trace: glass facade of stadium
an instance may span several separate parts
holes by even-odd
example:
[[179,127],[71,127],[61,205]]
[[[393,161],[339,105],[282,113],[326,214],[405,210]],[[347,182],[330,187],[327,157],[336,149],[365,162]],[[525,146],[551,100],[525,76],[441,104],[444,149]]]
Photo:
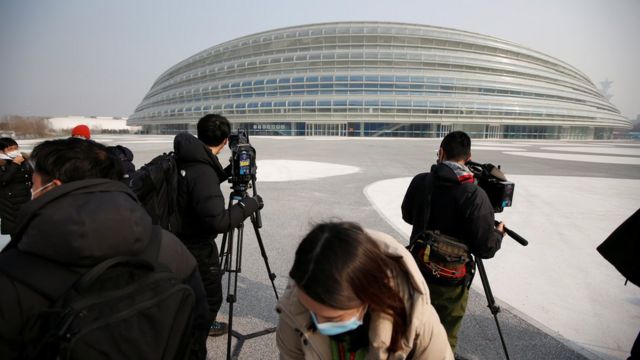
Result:
[[129,125],[139,125],[148,133],[170,134],[185,130],[194,131],[198,119],[208,113],[219,113],[229,118],[236,127],[248,128],[251,135],[440,137],[452,130],[463,130],[476,138],[585,139],[609,139],[614,131],[630,129],[630,123],[596,88],[587,76],[571,66],[547,55],[495,38],[457,30],[418,25],[371,22],[345,22],[318,24],[285,28],[242,37],[207,49],[175,65],[158,78],[128,121]]

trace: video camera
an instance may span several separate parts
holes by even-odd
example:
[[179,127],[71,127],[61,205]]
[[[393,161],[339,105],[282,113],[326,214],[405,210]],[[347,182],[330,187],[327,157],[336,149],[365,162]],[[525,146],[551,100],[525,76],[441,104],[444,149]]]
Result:
[[248,184],[256,179],[256,173],[257,169],[256,162],[256,152],[249,142],[249,136],[246,129],[239,129],[236,131],[231,133],[229,137],[229,146],[232,152],[231,163],[232,167],[231,176],[229,180],[232,184],[232,188],[237,191],[245,191],[249,188]]
[[499,213],[503,211],[504,207],[510,207],[512,203],[515,183],[509,181],[499,167],[489,163],[485,164],[481,164],[469,161],[465,164],[473,173],[478,185],[486,192],[494,209],[494,212]]

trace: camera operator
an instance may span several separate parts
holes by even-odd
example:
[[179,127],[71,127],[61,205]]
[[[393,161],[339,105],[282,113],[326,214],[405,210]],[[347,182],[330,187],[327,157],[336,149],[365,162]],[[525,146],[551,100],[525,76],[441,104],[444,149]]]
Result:
[[[418,174],[413,178],[405,195],[402,205],[402,214],[405,221],[414,226],[410,237],[411,244],[425,230],[435,230],[465,245],[471,254],[484,259],[491,258],[500,247],[504,231],[504,223],[494,226],[494,211],[486,192],[475,184],[473,173],[464,165],[471,157],[471,141],[468,135],[461,131],[455,131],[446,135],[442,141],[438,153],[437,164],[433,165],[430,172]],[[454,352],[457,342],[457,334],[462,322],[468,299],[468,291],[475,264],[468,262],[458,269],[426,266],[431,270],[438,268],[443,271],[423,271],[428,285],[432,302],[447,332],[450,344]],[[463,274],[460,278],[450,274]]]
[[246,197],[227,209],[220,185],[230,177],[230,166],[223,168],[217,156],[227,143],[231,128],[229,121],[223,115],[209,114],[200,119],[197,125],[197,139],[189,133],[179,133],[174,140],[174,148],[183,183],[179,188],[186,193],[178,196],[184,199],[181,231],[178,235],[197,260],[207,296],[210,314],[210,336],[220,336],[227,332],[228,324],[215,321],[223,299],[221,279],[222,275],[218,251],[215,241],[217,235],[237,226],[263,205],[260,197]]

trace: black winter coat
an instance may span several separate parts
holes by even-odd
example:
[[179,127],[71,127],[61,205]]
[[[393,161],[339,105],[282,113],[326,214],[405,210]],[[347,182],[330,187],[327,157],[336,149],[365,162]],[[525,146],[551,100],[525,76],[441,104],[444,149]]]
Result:
[[235,204],[229,210],[225,205],[225,200],[220,187],[223,182],[227,181],[229,176],[218,160],[217,156],[201,141],[189,133],[179,133],[174,140],[174,150],[177,156],[178,166],[184,175],[181,179],[185,184],[180,187],[186,191],[185,202],[182,212],[182,220],[181,233],[177,235],[182,241],[188,244],[200,243],[214,239],[217,235],[237,226],[259,208],[257,202],[252,198],[246,198]]
[[[138,203],[134,194],[123,183],[102,179],[90,179],[67,183],[50,190],[23,206],[19,215],[15,242],[10,243],[7,248],[16,247],[22,251],[48,259],[73,268],[90,268],[107,259],[117,256],[139,256],[150,239],[153,225],[145,210]],[[26,333],[26,325],[30,318],[50,305],[49,301],[39,294],[0,272],[0,354],[0,359],[16,359],[29,343],[33,344],[35,334]],[[194,258],[182,243],[169,232],[161,231],[161,242],[158,261],[164,264],[195,291],[197,311],[194,315],[194,331],[204,338],[208,330],[206,322],[208,313],[203,286]]]
[[17,215],[21,205],[27,202],[31,199],[32,173],[32,168],[26,160],[19,165],[11,161],[5,160],[0,160],[0,217],[1,221],[0,230],[1,234],[13,234],[15,229]]
[[[460,183],[454,171],[445,164],[432,165],[431,173],[422,173],[415,176],[409,185],[402,204],[402,214],[405,221],[413,226],[411,240],[413,241],[418,234],[425,230],[438,230],[442,233],[456,238],[467,245],[473,254],[482,258],[492,258],[501,245],[502,235],[495,229],[493,208],[487,195],[481,188],[472,183]],[[425,225],[425,211],[428,211],[428,223]],[[430,205],[426,202],[430,198]],[[430,188],[432,192],[429,198]]]
[[634,284],[640,287],[640,264],[638,261],[638,255],[640,252],[640,209],[639,209],[616,229],[602,244],[597,247],[597,251],[619,271],[624,276]]

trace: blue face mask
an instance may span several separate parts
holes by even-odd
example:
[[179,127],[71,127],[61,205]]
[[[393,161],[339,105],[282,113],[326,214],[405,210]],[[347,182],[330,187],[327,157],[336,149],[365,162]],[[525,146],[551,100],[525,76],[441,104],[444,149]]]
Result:
[[331,322],[319,323],[316,316],[313,312],[310,312],[313,321],[316,327],[320,333],[327,336],[331,336],[341,334],[355,329],[364,323],[356,316],[351,319],[345,321],[339,322]]

